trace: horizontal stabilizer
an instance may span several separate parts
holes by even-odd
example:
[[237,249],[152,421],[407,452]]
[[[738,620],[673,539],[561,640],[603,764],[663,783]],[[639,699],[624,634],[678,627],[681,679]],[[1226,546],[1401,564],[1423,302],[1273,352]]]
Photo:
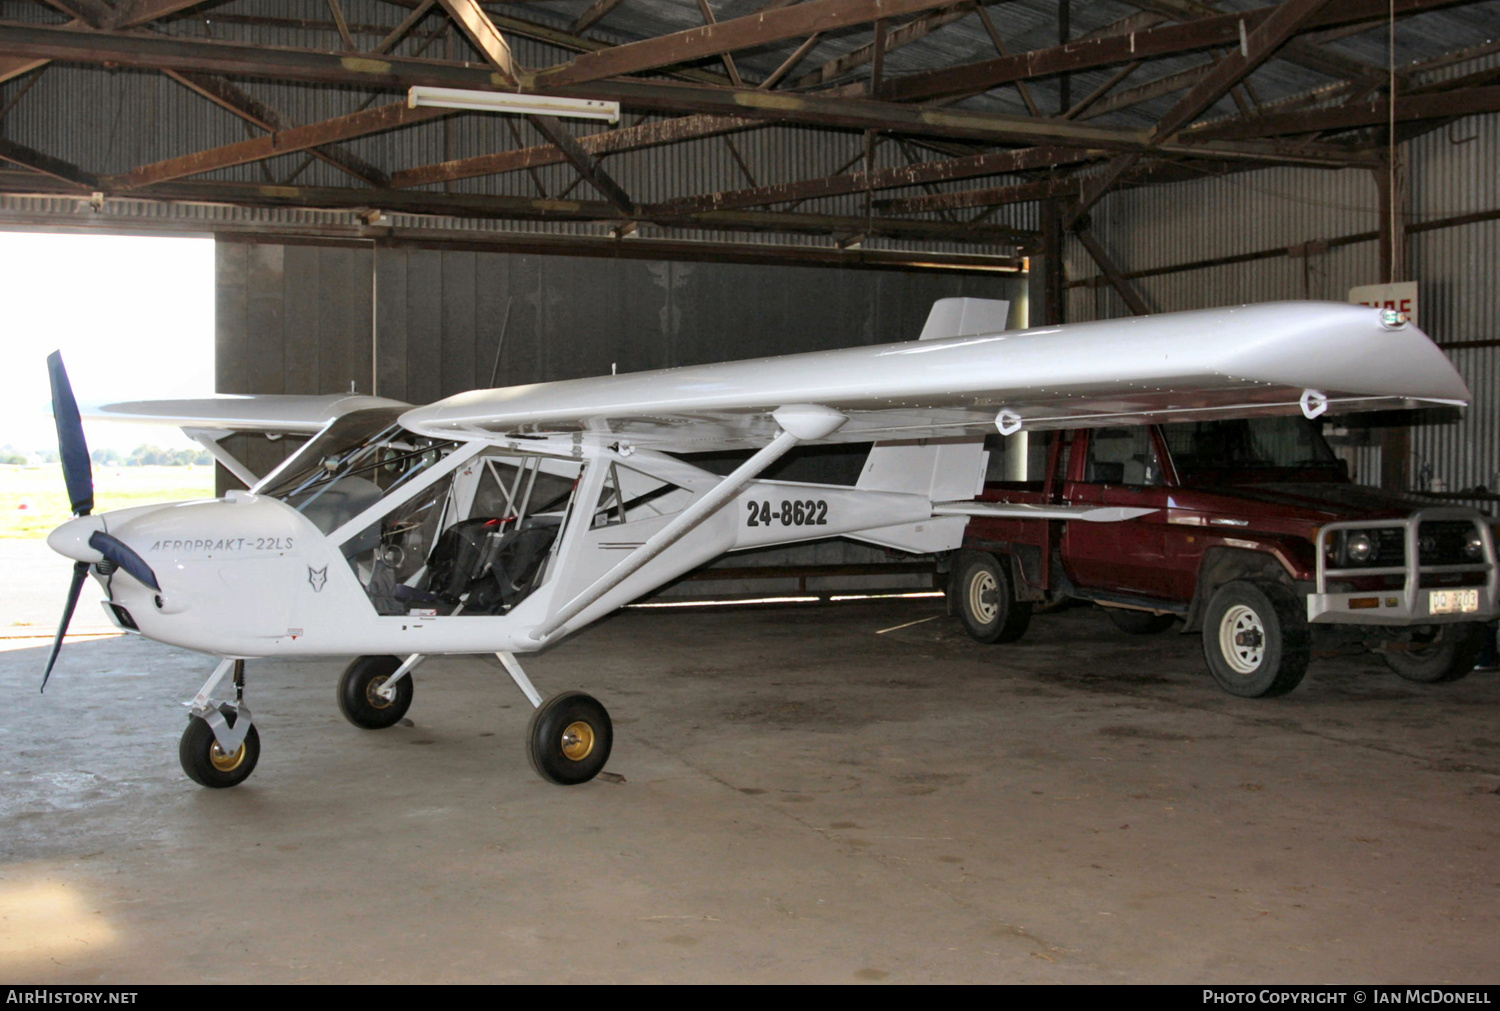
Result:
[[1154,508],[1130,507],[1103,507],[1019,504],[988,502],[935,502],[932,511],[935,516],[976,516],[1002,518],[1080,520],[1090,522],[1119,522],[1134,519],[1159,511]]
[[890,549],[915,554],[927,554],[951,550],[961,546],[967,520],[957,516],[949,516],[843,534],[848,538]]

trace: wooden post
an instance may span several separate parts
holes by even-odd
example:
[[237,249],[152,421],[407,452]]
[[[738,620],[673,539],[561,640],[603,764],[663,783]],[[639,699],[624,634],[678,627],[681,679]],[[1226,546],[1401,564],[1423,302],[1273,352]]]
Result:
[[1066,322],[1066,293],[1063,257],[1064,238],[1062,209],[1056,199],[1042,202],[1042,227],[1043,317],[1039,322],[1045,325],[1058,325]]

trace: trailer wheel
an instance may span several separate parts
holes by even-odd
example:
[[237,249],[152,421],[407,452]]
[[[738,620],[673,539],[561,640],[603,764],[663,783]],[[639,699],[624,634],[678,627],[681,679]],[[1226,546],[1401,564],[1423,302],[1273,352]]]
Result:
[[1250,698],[1282,695],[1292,690],[1303,678],[1311,656],[1309,629],[1298,598],[1288,589],[1278,584],[1235,580],[1219,588],[1208,602],[1203,625],[1203,646],[1209,671],[1221,688],[1233,695]]
[[957,571],[956,595],[959,615],[968,634],[977,641],[989,644],[1011,642],[1020,638],[1028,627],[1031,614],[1031,602],[1017,600],[1006,565],[993,555],[977,552],[967,556]]
[[1390,669],[1406,680],[1423,683],[1442,683],[1460,679],[1472,670],[1482,650],[1487,629],[1483,623],[1470,622],[1429,626],[1414,630],[1406,649],[1383,653],[1383,659]]

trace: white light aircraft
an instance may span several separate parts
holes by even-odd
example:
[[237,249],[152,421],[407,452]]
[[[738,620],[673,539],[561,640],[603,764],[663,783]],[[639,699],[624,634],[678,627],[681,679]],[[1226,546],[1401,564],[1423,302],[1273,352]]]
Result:
[[[337,686],[340,709],[358,727],[378,730],[400,722],[413,699],[413,669],[434,654],[495,654],[533,706],[527,753],[538,774],[560,785],[589,781],[609,759],[613,728],[604,706],[585,693],[564,692],[544,701],[516,657],[550,647],[621,606],[728,551],[840,536],[917,554],[955,549],[971,514],[1016,515],[1109,523],[1149,511],[1026,506],[974,501],[984,484],[984,433],[1279,413],[1466,404],[1470,392],[1440,350],[1398,312],[1337,303],[1279,303],[1005,332],[1005,303],[947,298],[936,303],[919,341],[471,392],[419,407],[376,398],[255,396],[111,405],[100,416],[179,423],[250,487],[220,499],[140,507],[93,515],[90,465],[78,410],[58,355],[48,360],[65,475],[75,516],[49,536],[50,546],[75,561],[72,588],[42,684],[50,673],[86,575],[102,583],[108,617],[126,631],[221,658],[194,700],[178,754],[189,777],[206,787],[233,787],[252,773],[261,745],[244,693],[246,658],[355,655]],[[765,468],[798,444],[874,443],[855,487],[760,480]],[[272,472],[257,476],[219,445],[225,434],[247,431],[309,434],[309,441]],[[673,454],[732,449],[754,450],[728,477],[710,473]],[[211,701],[228,677],[233,701]]]

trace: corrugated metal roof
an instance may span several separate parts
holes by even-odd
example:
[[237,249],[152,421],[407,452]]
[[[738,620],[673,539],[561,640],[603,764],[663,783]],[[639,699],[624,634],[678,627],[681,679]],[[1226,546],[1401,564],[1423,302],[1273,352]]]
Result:
[[[105,176],[258,134],[237,117],[157,73],[53,64],[0,124],[6,137]],[[608,156],[604,163],[629,194],[640,202],[810,178],[862,168],[862,133],[777,123],[739,133]],[[230,0],[192,10],[147,29],[183,37],[225,39],[271,46],[343,48],[325,0]],[[529,124],[513,124],[484,115],[457,115],[422,125],[358,138],[341,147],[387,171],[542,143]],[[1397,20],[1395,60],[1400,67],[1500,36],[1500,0],[1486,1]],[[995,57],[997,51],[978,13],[972,11],[885,56],[886,77]],[[311,123],[400,99],[399,93],[246,80],[235,84],[294,123]],[[701,26],[704,17],[694,0],[623,0],[584,35],[616,44]],[[429,189],[472,194],[598,198],[571,166],[559,164],[432,185]],[[1009,0],[986,8],[1010,52],[1056,45],[1058,0]],[[207,173],[204,179],[338,186],[354,184],[347,173],[303,153]],[[1288,59],[1275,57],[1248,78],[1252,101],[1269,104],[1328,85],[1331,77]],[[436,7],[392,50],[398,55],[479,61],[480,57]],[[342,9],[358,41],[366,49],[406,15],[403,6],[382,0],[342,0]],[[1382,73],[1388,58],[1386,28],[1380,25],[1318,42],[1329,52]],[[566,30],[590,5],[590,0],[535,0],[489,7],[495,12]],[[1070,35],[1081,39],[1138,12],[1139,7],[1116,0],[1072,0]],[[870,42],[870,25],[826,34],[789,77],[790,81]],[[1083,118],[1094,124],[1136,129],[1154,124],[1181,92]],[[775,69],[802,41],[792,39],[734,55],[738,67],[752,82]],[[509,36],[520,63],[535,68],[566,61],[572,50],[513,33]],[[1150,62],[1121,84],[1115,92],[1208,62],[1210,54],[1196,53]],[[1023,114],[1027,111],[1016,86],[1004,85],[958,103],[959,107]],[[0,19],[60,24],[63,15],[33,0],[0,0]],[[807,200],[800,211],[845,215],[867,213],[864,193]],[[1003,185],[1015,178],[991,177],[880,192],[882,198]],[[1074,103],[1114,76],[1117,66],[1070,74],[1069,96]],[[1416,80],[1447,77],[1500,65],[1494,52],[1428,72]],[[1061,79],[1037,78],[1027,86],[1045,113],[1059,109]],[[716,18],[725,20],[753,13],[765,0],[708,0]],[[1024,204],[1000,208],[989,221],[1034,229],[1034,208]],[[909,156],[900,143],[882,141],[872,162],[878,169],[903,165]],[[1263,6],[1258,0],[1224,0],[1213,9],[1230,12]],[[948,156],[912,141],[910,157],[934,159]],[[596,225],[508,226],[597,231]],[[15,93],[22,81],[0,84],[0,103]],[[865,64],[840,79],[857,82],[871,73]],[[722,60],[700,61],[699,68],[722,73]],[[1227,97],[1209,115],[1237,112]],[[574,126],[579,135],[603,130],[603,125]]]

